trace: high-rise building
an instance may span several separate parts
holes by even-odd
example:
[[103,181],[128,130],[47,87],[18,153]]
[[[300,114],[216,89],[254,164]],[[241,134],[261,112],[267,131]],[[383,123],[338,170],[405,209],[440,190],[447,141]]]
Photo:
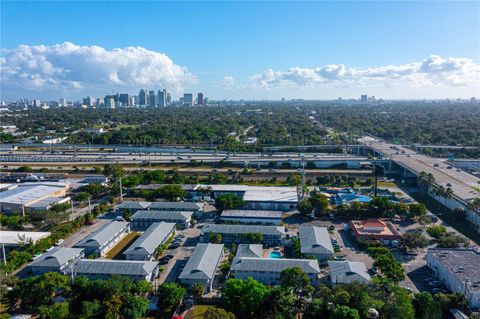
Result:
[[157,105],[156,100],[156,96],[155,91],[151,90],[150,89],[149,94],[148,105],[151,107],[156,107]]
[[115,107],[115,100],[113,95],[106,95],[104,99],[104,104],[106,108],[114,109]]
[[361,99],[359,99],[363,102],[366,102],[368,100],[368,96],[366,95],[361,95]]
[[164,90],[158,90],[157,102],[158,106],[163,107],[165,107],[167,104],[166,97],[167,99],[167,94],[166,89],[162,89]]
[[119,97],[119,101],[123,107],[129,106],[129,95],[127,94],[120,94]]
[[87,96],[87,106],[89,107],[93,107],[94,105],[94,98],[90,96]]
[[135,96],[129,96],[128,102],[128,106],[132,106],[136,105],[136,100]]
[[197,98],[197,104],[200,105],[204,105],[204,97],[203,93],[198,93]]
[[147,94],[146,90],[142,89],[141,89],[139,93],[139,97],[138,104],[140,106],[146,106],[147,104]]
[[34,99],[33,102],[33,107],[41,107],[41,101],[38,99]]
[[194,100],[193,94],[191,93],[185,93],[183,99],[183,103],[184,105],[193,106],[195,105]]
[[172,94],[168,93],[166,95],[166,104],[169,105],[172,103],[171,95]]
[[67,102],[66,98],[60,98],[59,102],[59,106],[62,107],[67,107]]

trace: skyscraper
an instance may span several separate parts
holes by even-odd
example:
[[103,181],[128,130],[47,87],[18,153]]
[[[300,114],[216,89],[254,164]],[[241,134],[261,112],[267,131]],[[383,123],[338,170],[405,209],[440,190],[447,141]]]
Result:
[[183,102],[184,104],[189,106],[193,106],[195,105],[194,100],[193,94],[191,93],[185,93],[183,98]]
[[141,89],[139,93],[139,98],[138,105],[141,106],[146,106],[147,104],[147,97],[146,90],[142,89]]
[[129,95],[127,94],[120,94],[119,97],[119,101],[124,107],[129,106]]
[[151,107],[156,107],[157,105],[156,100],[156,96],[155,91],[151,90],[149,92],[148,105]]
[[368,96],[366,95],[361,95],[361,100],[362,102],[366,102],[368,100]]
[[204,98],[203,93],[198,93],[197,98],[197,104],[200,105],[204,105]]
[[168,93],[166,95],[166,104],[169,105],[172,103],[171,95],[172,94]]
[[60,99],[59,103],[60,107],[65,107],[67,106],[67,102],[66,98],[60,98]]
[[166,89],[162,89],[164,90],[158,90],[158,101],[157,99],[158,106],[163,107],[165,107],[167,104],[166,97],[167,99],[167,94]]

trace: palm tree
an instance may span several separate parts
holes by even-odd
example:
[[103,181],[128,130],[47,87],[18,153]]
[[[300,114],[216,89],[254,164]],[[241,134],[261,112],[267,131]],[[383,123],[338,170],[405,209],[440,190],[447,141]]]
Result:
[[478,197],[472,200],[468,203],[468,208],[472,210],[480,211],[480,197]]

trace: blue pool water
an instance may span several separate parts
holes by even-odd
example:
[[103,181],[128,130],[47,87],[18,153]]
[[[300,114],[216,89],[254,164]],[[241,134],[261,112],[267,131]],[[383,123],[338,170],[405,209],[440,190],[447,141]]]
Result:
[[269,254],[269,258],[282,258],[282,253],[278,251],[271,251]]

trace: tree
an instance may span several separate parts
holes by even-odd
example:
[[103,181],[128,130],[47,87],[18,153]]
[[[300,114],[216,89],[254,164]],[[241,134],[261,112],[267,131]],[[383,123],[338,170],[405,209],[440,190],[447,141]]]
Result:
[[428,246],[428,240],[422,233],[422,231],[414,231],[412,232],[408,232],[404,234],[402,241],[403,245],[408,248],[415,249],[420,248],[424,248]]
[[480,211],[480,197],[479,197],[472,199],[468,204],[468,208],[472,210]]
[[23,165],[17,168],[17,172],[32,172],[33,170],[31,166]]
[[313,210],[313,207],[311,203],[310,199],[304,199],[300,201],[299,201],[297,206],[297,210],[302,214],[306,216],[310,216]]
[[223,210],[229,209],[233,209],[238,208],[244,205],[244,202],[242,197],[238,195],[234,194],[222,194],[217,197],[215,201],[215,205],[219,213],[223,212]]
[[415,318],[420,319],[436,319],[442,317],[442,310],[439,302],[435,300],[430,293],[426,292],[421,292],[416,294],[415,294],[413,303],[415,310]]
[[420,203],[412,203],[408,205],[408,206],[410,217],[411,218],[425,216],[427,212],[426,206]]
[[469,240],[466,238],[460,235],[452,233],[449,233],[451,234],[441,236],[438,238],[437,243],[438,247],[445,248],[458,248],[460,244],[467,246],[469,245]]
[[432,237],[437,239],[446,234],[447,232],[446,228],[442,225],[433,225],[428,227],[427,226],[426,232]]
[[324,215],[329,205],[329,203],[328,198],[324,195],[320,193],[315,193],[311,198],[312,205],[315,211],[316,216],[317,215]]
[[122,215],[123,219],[127,220],[125,221],[130,221],[130,219],[132,215],[132,213],[130,209],[128,208],[126,209],[125,210]]
[[92,301],[84,300],[86,301],[82,301],[81,309],[81,313],[83,318],[93,318],[98,317],[102,310],[102,306],[101,303],[97,300]]
[[304,314],[303,318],[305,319],[309,319],[326,318],[328,317],[326,301],[323,300],[325,299],[315,298],[307,306],[304,312]]
[[236,319],[236,317],[233,313],[229,312],[228,313],[225,309],[219,308],[215,308],[211,307],[203,314],[203,318],[206,319]]
[[165,199],[169,201],[177,201],[182,198],[186,196],[186,192],[185,191],[181,186],[177,185],[166,185],[161,187],[154,192],[155,196],[161,198]]
[[121,165],[119,164],[108,164],[106,165],[105,165],[102,172],[105,176],[109,177],[112,182],[116,182],[125,175],[125,173]]
[[310,284],[310,279],[306,273],[302,269],[298,267],[294,267],[283,270],[280,275],[280,283],[282,288],[286,291],[293,295],[295,299],[294,308],[297,313],[303,310],[305,306],[305,299],[310,298],[314,288]]
[[192,286],[192,292],[195,299],[196,301],[199,297],[200,298],[203,296],[205,289],[204,285],[200,284],[201,283],[197,283]]
[[123,318],[130,318],[134,319],[143,317],[147,312],[148,310],[148,301],[144,298],[137,296],[133,296],[126,298],[123,302],[121,312],[123,316]]
[[347,306],[336,305],[334,308],[330,317],[332,319],[360,319],[360,316],[357,310],[351,308]]
[[60,302],[62,303],[58,303],[48,306],[44,305],[40,306],[38,310],[40,315],[43,317],[41,318],[50,319],[61,319],[68,318],[70,314],[69,311],[69,306],[68,302]]
[[83,202],[87,200],[90,196],[90,194],[86,192],[79,192],[79,193],[75,195],[74,200],[79,202]]
[[157,292],[159,299],[159,305],[168,308],[176,307],[182,300],[186,293],[186,289],[176,283],[165,283],[157,287]]
[[121,310],[123,301],[121,296],[117,295],[118,294],[114,294],[109,298],[103,301],[104,314],[104,318],[109,319],[116,319],[121,317]]
[[263,242],[263,234],[261,233],[250,232],[243,235],[244,237],[249,243],[254,244],[259,244]]
[[269,295],[271,292],[270,288],[251,278],[246,279],[248,280],[236,279],[228,279],[225,285],[221,288],[222,302],[227,310],[232,312],[241,319],[253,318],[258,312],[264,301]]
[[222,235],[219,233],[210,233],[208,234],[209,242],[212,243],[216,244],[221,243],[222,239]]

